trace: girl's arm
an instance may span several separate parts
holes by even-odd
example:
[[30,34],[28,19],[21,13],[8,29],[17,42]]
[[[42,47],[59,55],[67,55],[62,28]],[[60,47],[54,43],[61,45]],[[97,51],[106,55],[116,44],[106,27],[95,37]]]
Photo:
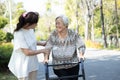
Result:
[[33,50],[22,48],[21,47],[22,52],[26,55],[29,56],[36,55],[41,53],[48,54],[49,52],[49,50],[47,49],[45,49]]
[[39,41],[38,40],[37,45],[44,46],[46,45],[47,41]]

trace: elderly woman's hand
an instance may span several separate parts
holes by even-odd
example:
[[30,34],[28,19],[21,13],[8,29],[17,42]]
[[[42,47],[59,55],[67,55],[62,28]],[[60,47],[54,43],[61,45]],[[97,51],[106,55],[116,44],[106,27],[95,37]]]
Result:
[[50,49],[45,49],[44,59],[43,62],[46,63],[47,62],[48,63],[50,51]]
[[84,54],[80,53],[79,58],[79,59],[83,58],[81,59],[85,60]]
[[43,62],[44,63],[48,63],[49,60],[48,59],[44,59]]

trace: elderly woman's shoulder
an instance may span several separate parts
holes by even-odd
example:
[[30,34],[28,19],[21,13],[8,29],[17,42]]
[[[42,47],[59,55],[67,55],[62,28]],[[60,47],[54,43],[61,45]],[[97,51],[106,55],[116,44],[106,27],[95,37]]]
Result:
[[72,29],[68,29],[68,32],[74,33],[76,32]]
[[57,35],[57,31],[55,30],[53,30],[50,35],[52,36],[56,36]]
[[75,31],[76,30],[70,29],[68,29],[68,32],[69,34],[78,35]]

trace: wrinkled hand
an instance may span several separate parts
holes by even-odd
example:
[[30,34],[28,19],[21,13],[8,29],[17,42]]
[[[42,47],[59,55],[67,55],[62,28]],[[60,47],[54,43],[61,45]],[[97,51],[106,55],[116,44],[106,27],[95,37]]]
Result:
[[85,59],[84,55],[80,55],[79,58],[80,61],[81,57],[84,61]]
[[45,55],[44,53],[44,58],[43,63],[47,63],[46,62],[48,63],[50,51],[50,49],[45,49],[44,51]]
[[50,49],[44,49],[44,53],[47,54],[51,53],[50,52]]

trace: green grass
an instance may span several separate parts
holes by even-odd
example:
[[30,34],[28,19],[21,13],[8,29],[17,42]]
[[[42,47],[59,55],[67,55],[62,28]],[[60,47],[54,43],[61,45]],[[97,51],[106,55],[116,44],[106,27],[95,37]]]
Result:
[[12,73],[8,72],[0,72],[0,80],[17,80],[17,79]]
[[107,46],[109,47],[105,49],[111,50],[115,50],[120,51],[120,48],[116,48],[115,46]]

